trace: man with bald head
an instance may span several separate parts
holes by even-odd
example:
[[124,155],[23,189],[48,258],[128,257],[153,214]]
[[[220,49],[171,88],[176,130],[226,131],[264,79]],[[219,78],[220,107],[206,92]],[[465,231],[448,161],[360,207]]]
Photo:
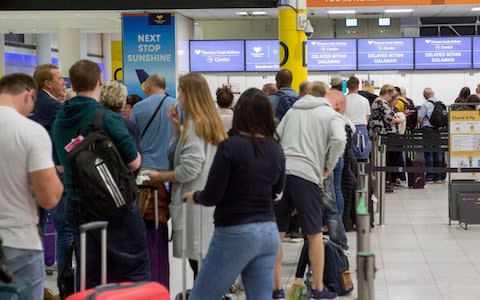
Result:
[[[438,101],[435,97],[434,91],[430,88],[425,88],[423,92],[424,99],[426,100],[421,107],[418,112],[418,123],[421,125],[423,133],[431,135],[433,133],[438,133],[438,129],[431,124],[429,120],[434,108],[434,103]],[[442,156],[440,152],[424,152],[425,160],[425,167],[442,167]],[[442,177],[441,173],[432,173],[426,172],[426,182],[429,183],[435,182],[442,183]],[[440,143],[440,134],[438,134],[439,141]]]
[[[150,168],[168,170],[169,165],[166,153],[168,148],[169,142],[173,135],[173,128],[168,118],[168,108],[172,105],[176,103],[176,99],[167,95],[166,90],[166,82],[164,77],[159,74],[152,74],[144,83],[144,92],[147,97],[138,103],[133,107],[130,119],[137,125],[139,130],[142,135],[141,144],[141,148],[143,159],[142,164],[142,168]],[[145,130],[147,124],[160,104],[162,105],[146,131]]]
[[307,94],[307,90],[309,85],[309,81],[302,81],[304,82],[300,83],[299,88],[299,98],[303,97]]
[[[169,96],[166,92],[166,81],[164,77],[159,74],[153,74],[147,78],[144,84],[144,93],[148,97],[136,103],[133,107],[130,118],[137,125],[141,135],[140,148],[143,159],[141,169],[169,170],[168,148],[174,134],[173,127],[168,117],[168,113],[169,107],[177,103],[176,99]],[[147,232],[147,242],[149,246],[149,255],[152,259],[150,261],[151,280],[157,281],[168,287],[169,286],[168,239],[168,228],[166,223],[160,223],[157,230],[150,222],[146,222]]]
[[278,90],[275,94],[269,97],[271,101],[274,114],[277,120],[280,121],[288,110],[299,97],[297,93],[291,87],[293,79],[293,76],[291,71],[287,69],[284,69],[277,72],[275,79]]

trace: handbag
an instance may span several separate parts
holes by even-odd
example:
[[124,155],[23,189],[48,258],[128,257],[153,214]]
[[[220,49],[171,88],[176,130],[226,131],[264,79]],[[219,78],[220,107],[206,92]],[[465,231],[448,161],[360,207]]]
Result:
[[163,182],[159,182],[159,183],[155,185],[143,186],[139,186],[139,192],[137,198],[137,204],[139,208],[141,214],[145,221],[155,221],[155,213],[154,202],[155,190],[158,195],[158,203],[157,207],[158,211],[158,221],[164,223],[168,222],[170,215],[169,211],[170,197],[170,193]]

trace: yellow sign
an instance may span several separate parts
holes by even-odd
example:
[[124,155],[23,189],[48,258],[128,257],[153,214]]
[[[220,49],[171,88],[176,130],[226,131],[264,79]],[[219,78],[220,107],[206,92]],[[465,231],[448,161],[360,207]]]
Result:
[[111,42],[111,48],[112,54],[111,52],[112,63],[111,78],[114,80],[122,81],[123,79],[122,64],[122,43],[120,40],[116,40]]
[[450,114],[449,130],[450,150],[450,166],[456,168],[480,168],[480,112],[473,110],[471,111],[451,111]]

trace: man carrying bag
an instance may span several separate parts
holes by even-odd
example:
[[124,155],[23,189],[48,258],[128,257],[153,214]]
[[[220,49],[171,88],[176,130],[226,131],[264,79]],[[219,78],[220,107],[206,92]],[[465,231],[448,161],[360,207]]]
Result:
[[176,99],[167,95],[165,78],[157,73],[148,77],[144,84],[146,98],[136,104],[133,108],[130,118],[138,127],[141,133],[141,150],[143,158],[141,169],[136,181],[140,188],[137,202],[147,227],[147,241],[150,260],[151,274],[151,280],[157,281],[167,287],[169,286],[168,238],[168,229],[167,222],[169,218],[168,207],[170,195],[164,183],[153,185],[148,182],[148,178],[144,176],[142,171],[147,169],[168,170],[169,166],[167,151],[173,135],[173,128],[168,118],[168,108],[176,104]]

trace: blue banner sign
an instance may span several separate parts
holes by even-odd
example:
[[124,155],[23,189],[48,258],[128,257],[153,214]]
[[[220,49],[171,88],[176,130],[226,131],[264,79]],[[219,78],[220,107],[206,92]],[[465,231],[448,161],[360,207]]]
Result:
[[175,18],[173,14],[163,13],[146,13],[132,14],[126,13],[122,15],[123,71],[123,80],[128,89],[129,94],[137,94],[143,97],[143,83],[149,76],[157,73],[165,77],[166,81],[166,89],[168,94],[175,97],[176,93],[176,73],[175,32]]

